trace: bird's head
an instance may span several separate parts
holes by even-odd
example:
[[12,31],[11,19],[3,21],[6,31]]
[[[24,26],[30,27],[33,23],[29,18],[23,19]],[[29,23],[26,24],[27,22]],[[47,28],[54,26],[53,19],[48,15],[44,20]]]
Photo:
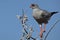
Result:
[[39,8],[40,7],[36,4],[32,4],[31,3],[30,8],[35,9],[35,8]]

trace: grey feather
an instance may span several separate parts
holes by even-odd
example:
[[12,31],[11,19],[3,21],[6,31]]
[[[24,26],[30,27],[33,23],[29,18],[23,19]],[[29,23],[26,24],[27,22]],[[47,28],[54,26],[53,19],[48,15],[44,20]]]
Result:
[[51,17],[52,15],[57,13],[59,12],[49,12],[45,10],[40,9],[38,5],[37,4],[32,4],[34,5],[31,5],[32,10],[33,8],[33,14],[32,14],[36,21],[40,24],[44,23],[48,23],[48,21]]

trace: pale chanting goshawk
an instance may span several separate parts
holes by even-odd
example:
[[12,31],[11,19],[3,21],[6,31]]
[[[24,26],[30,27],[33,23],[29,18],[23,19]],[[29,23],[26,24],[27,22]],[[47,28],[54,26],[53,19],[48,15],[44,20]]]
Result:
[[[36,4],[32,4],[31,3],[30,8],[32,8],[33,12],[32,14],[34,18],[40,26],[40,36],[42,39],[42,33],[45,32],[46,25],[50,19],[52,15],[56,14],[57,13],[59,12],[49,12],[45,10],[38,8],[40,7]],[[42,29],[42,23],[44,23],[44,29]]]

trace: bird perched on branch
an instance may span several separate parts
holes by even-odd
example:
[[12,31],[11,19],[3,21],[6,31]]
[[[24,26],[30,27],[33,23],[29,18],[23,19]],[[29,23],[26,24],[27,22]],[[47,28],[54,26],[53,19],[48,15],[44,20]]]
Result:
[[[46,24],[47,24],[49,20],[52,16],[53,15],[59,12],[49,12],[45,10],[38,8],[40,7],[36,4],[32,4],[31,3],[30,8],[32,8],[33,12],[33,14],[32,14],[34,18],[38,23],[40,27],[40,35],[41,39],[44,31],[45,33]],[[42,23],[44,23],[44,29],[42,29]]]

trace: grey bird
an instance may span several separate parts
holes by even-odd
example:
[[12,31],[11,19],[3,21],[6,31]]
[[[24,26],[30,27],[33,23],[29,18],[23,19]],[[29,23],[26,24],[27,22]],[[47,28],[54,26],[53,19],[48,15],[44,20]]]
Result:
[[[44,31],[45,33],[46,25],[52,16],[53,15],[59,12],[49,12],[45,10],[38,8],[40,7],[36,4],[32,4],[31,3],[30,8],[32,8],[33,12],[33,14],[32,14],[35,20],[36,20],[40,27],[40,36],[42,39],[42,35]],[[44,29],[42,29],[42,23],[44,23]]]

